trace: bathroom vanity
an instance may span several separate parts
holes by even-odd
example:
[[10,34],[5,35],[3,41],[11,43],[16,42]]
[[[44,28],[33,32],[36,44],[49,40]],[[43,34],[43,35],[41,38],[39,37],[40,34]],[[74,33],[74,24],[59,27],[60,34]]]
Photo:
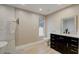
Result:
[[60,52],[60,53],[67,54],[78,54],[78,52],[79,48],[78,50],[79,42],[79,36],[77,35],[78,29],[77,30],[78,26],[78,22],[77,24],[78,20],[77,16],[72,16],[70,17],[62,18],[61,21],[60,34],[56,34],[55,32],[55,34],[51,33],[50,38],[50,47]]
[[58,34],[51,34],[50,37],[50,46],[51,48],[56,50],[57,51],[58,51],[63,54],[78,54],[78,49],[79,41],[79,37],[77,36],[70,35],[60,34],[62,35]]

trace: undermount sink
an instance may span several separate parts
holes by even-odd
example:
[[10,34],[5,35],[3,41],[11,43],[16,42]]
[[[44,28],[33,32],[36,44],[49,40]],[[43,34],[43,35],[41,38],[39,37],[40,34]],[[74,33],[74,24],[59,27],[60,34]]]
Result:
[[4,41],[0,41],[0,54],[5,53],[6,47],[8,44],[8,42]]

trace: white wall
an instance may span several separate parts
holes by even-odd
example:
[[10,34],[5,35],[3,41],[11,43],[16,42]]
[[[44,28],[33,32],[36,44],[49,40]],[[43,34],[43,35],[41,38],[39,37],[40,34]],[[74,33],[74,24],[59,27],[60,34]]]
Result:
[[[47,34],[45,35],[50,36],[50,33],[59,33],[60,35],[61,27],[61,22],[62,18],[71,17],[72,16],[76,16],[76,14],[79,18],[79,5],[73,5],[73,6],[62,10],[50,15],[46,16],[46,30]],[[78,22],[77,27],[78,25],[77,30],[77,34],[79,34],[79,25],[78,27],[79,24]],[[77,21],[79,22],[79,20]]]

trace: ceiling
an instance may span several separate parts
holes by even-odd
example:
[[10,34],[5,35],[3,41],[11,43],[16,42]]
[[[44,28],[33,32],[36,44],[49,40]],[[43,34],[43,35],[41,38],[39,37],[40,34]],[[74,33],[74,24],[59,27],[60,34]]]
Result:
[[[36,13],[42,14],[43,15],[47,15],[53,13],[66,7],[70,6],[70,4],[9,4],[9,6],[19,8],[29,11]],[[42,9],[41,11],[39,10]]]

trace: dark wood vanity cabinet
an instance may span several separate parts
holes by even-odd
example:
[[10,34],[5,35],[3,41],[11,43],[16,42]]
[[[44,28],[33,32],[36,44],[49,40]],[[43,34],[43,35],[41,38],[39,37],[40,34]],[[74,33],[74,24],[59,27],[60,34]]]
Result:
[[79,38],[70,37],[61,35],[53,34],[51,34],[50,42],[52,42],[50,44],[51,48],[52,48],[60,52],[60,53],[67,54],[77,54],[78,52],[78,40]]

